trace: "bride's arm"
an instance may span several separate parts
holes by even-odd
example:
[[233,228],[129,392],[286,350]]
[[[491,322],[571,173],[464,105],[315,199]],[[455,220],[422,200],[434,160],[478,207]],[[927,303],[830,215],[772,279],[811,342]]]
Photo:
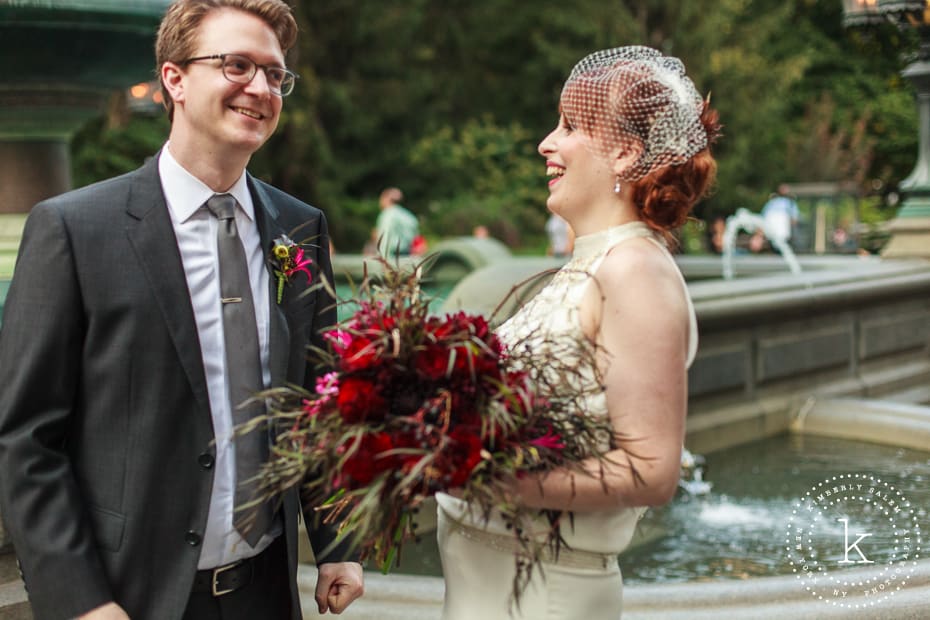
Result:
[[[528,477],[518,482],[515,491],[523,504],[539,508],[584,511],[630,506],[660,505],[668,502],[674,494],[678,482],[687,403],[688,307],[681,281],[669,259],[648,240],[632,240],[618,247],[606,257],[597,274],[599,286],[591,286],[582,306],[582,323],[586,331],[595,332],[606,354],[602,364],[608,409],[612,425],[622,438],[609,454],[611,463],[590,459],[584,463],[587,475],[558,469],[546,475]],[[635,479],[633,467],[641,479]]]

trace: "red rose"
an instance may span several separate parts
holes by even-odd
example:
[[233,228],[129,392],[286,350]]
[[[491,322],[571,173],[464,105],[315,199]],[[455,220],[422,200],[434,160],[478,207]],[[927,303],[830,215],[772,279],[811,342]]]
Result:
[[418,352],[415,359],[415,366],[418,372],[428,379],[433,381],[437,381],[445,377],[448,367],[449,356],[448,351],[443,345],[437,344],[430,344]]
[[474,336],[480,339],[485,339],[489,334],[489,327],[487,322],[483,316],[466,316],[467,323],[468,323]]
[[342,472],[345,477],[349,479],[349,485],[356,488],[370,484],[380,473],[393,469],[395,464],[393,457],[383,455],[394,448],[390,436],[383,432],[365,434],[360,438],[352,438],[346,445],[347,449],[355,448],[355,452],[345,460]]
[[337,398],[338,409],[344,420],[350,424],[357,424],[367,419],[371,416],[380,417],[385,414],[387,405],[385,400],[377,386],[367,379],[356,377],[347,377],[342,381]]
[[345,371],[350,372],[355,372],[372,368],[379,364],[381,357],[381,343],[375,339],[360,335],[354,335],[343,352],[340,364]]

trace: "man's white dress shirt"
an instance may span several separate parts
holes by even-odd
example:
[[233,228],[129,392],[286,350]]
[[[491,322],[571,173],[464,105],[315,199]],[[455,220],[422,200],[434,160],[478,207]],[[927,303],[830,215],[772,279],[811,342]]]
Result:
[[[207,525],[204,535],[198,569],[213,568],[255,555],[267,547],[282,528],[277,522],[269,535],[264,536],[253,550],[233,527],[236,475],[232,414],[227,382],[226,362],[217,253],[217,220],[203,205],[215,192],[179,164],[165,144],[158,163],[161,182],[177,241],[189,290],[201,348],[216,443],[214,478]],[[269,353],[269,276],[255,218],[255,211],[244,172],[228,191],[237,200],[236,223],[247,259],[258,331],[264,385],[270,386]]]

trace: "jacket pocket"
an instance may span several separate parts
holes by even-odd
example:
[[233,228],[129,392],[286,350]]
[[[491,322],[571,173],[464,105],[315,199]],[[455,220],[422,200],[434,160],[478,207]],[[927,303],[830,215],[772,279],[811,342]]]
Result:
[[98,507],[92,507],[90,511],[94,533],[98,546],[108,551],[115,552],[120,549],[122,542],[125,525],[125,519],[124,515]]

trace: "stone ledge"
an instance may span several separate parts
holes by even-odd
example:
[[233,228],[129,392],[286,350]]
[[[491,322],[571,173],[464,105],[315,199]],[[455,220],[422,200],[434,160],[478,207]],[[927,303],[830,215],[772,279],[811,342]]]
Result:
[[796,433],[812,434],[898,446],[925,451],[930,442],[930,407],[905,403],[847,398],[814,399],[792,422],[791,430]]
[[[930,560],[921,560],[907,585],[890,599],[867,609],[847,609],[812,599],[795,576],[766,577],[743,580],[724,580],[663,584],[637,584],[625,586],[623,620],[719,620],[757,620],[761,618],[790,618],[794,620],[814,620],[822,618],[844,618],[882,620],[914,620],[927,618],[927,602],[930,598]],[[441,578],[383,574],[365,571],[366,594],[339,617],[348,620],[437,620],[440,616],[444,587]],[[299,569],[298,580],[305,620],[326,618],[317,613],[313,595],[316,577],[316,568],[303,564]]]

